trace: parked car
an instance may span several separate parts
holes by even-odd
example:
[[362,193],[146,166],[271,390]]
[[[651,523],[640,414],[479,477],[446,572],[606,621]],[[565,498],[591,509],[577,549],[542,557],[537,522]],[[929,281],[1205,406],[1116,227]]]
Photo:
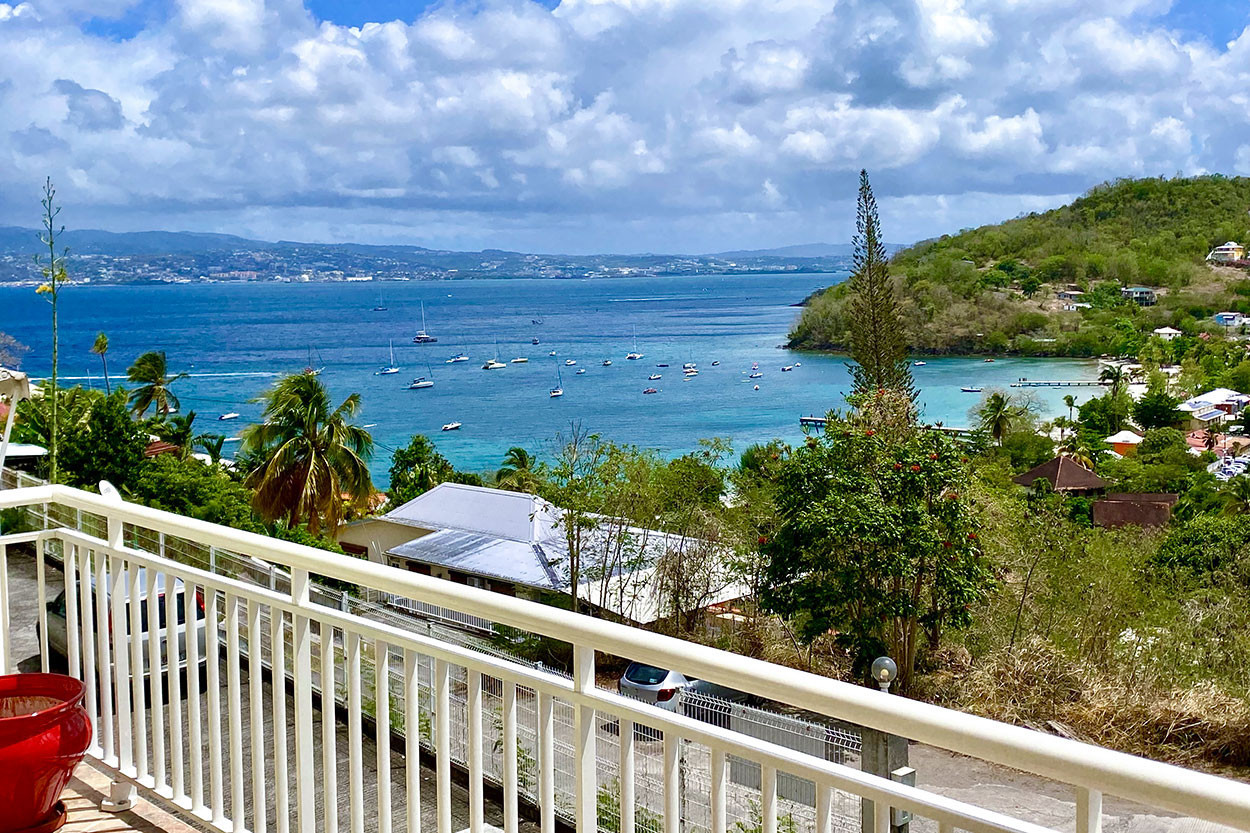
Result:
[[746,693],[707,681],[688,677],[679,672],[655,667],[637,662],[631,662],[618,682],[618,692],[623,695],[633,697],[667,710],[676,711],[680,699],[676,695],[684,689],[735,703],[751,704],[755,698]]
[[[61,657],[68,657],[68,630],[66,616],[66,592],[62,592],[46,605],[49,651]],[[179,669],[185,669],[187,661],[186,640],[186,596],[182,579],[174,579],[178,665]],[[167,613],[165,598],[167,576],[158,573],[154,589],[157,594],[159,648],[161,660],[160,674],[167,672],[169,652],[166,646],[166,621]],[[148,635],[149,623],[147,602],[149,587],[146,570],[139,567],[140,640],[142,640],[142,673],[146,674],[149,666]],[[197,590],[193,606],[195,612],[193,628],[196,634],[199,662],[203,666],[205,655],[205,614],[202,597]],[[104,593],[96,592],[95,578],[91,576],[93,604],[110,604],[108,588]],[[127,605],[124,615],[127,624],[129,623],[130,611]],[[93,609],[92,631],[97,622]],[[110,631],[115,626],[110,615]],[[81,618],[81,605],[78,612]]]

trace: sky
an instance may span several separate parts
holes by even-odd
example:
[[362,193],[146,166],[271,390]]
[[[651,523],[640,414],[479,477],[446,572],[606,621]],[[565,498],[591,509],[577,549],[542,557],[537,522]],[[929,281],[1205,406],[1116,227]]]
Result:
[[867,168],[877,192],[886,239],[907,242],[1062,204],[1102,181],[1122,177],[1250,173],[1250,2],[1226,0],[482,0],[0,0],[0,224],[36,226],[40,185],[51,175],[70,227],[215,231],[266,239],[403,243],[450,249],[500,248],[546,252],[709,252],[851,239],[857,171]]

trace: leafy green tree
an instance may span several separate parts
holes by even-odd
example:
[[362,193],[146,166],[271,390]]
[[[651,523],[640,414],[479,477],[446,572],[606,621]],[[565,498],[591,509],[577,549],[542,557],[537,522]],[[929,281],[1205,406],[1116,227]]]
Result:
[[336,407],[332,407],[327,390],[315,375],[299,373],[284,377],[257,400],[265,404],[262,422],[247,427],[242,434],[244,448],[260,460],[248,474],[244,483],[255,491],[254,508],[265,521],[283,520],[289,529],[305,524],[314,536],[324,528],[332,534],[345,515],[345,504],[358,510],[366,509],[374,491],[367,464],[373,449],[373,441],[368,431],[352,422],[360,407],[360,394],[353,393]]
[[937,431],[920,431],[903,441],[887,445],[872,429],[859,429],[844,421],[832,421],[822,438],[811,437],[781,464],[776,495],[778,525],[773,536],[760,545],[767,563],[761,601],[769,608],[790,619],[800,639],[807,643],[829,632],[850,652],[856,672],[863,674],[874,657],[885,652],[897,661],[904,689],[911,683],[922,633],[927,634],[930,647],[937,647],[943,628],[969,625],[973,607],[987,596],[992,578],[980,547],[967,496],[968,473],[961,448]]
[[1042,281],[1034,275],[1028,275],[1020,281],[1021,291],[1025,298],[1033,298],[1042,287]]
[[1226,482],[1221,490],[1221,498],[1224,505],[1224,510],[1227,514],[1241,516],[1250,515],[1250,477],[1244,476],[1237,476]]
[[108,371],[107,358],[107,354],[109,347],[109,340],[106,334],[101,331],[97,335],[91,348],[92,353],[99,356],[102,362],[104,379],[106,386],[106,394],[111,394],[111,385]]
[[37,293],[48,297],[51,307],[51,373],[44,393],[50,403],[50,417],[48,427],[48,479],[53,482],[59,482],[59,406],[58,383],[59,361],[59,334],[58,307],[61,288],[68,280],[66,265],[69,248],[63,248],[58,256],[56,239],[64,232],[64,226],[58,226],[56,222],[62,208],[55,203],[56,191],[49,176],[45,182],[41,204],[43,208],[42,220],[43,230],[40,236],[40,242],[49,249],[46,262],[37,255],[35,259],[44,281],[37,289]]
[[407,502],[443,482],[463,483],[469,485],[483,486],[481,478],[475,474],[458,471],[438,451],[428,437],[418,434],[412,436],[407,446],[396,450],[393,454],[389,472],[390,488],[388,494],[391,504],[397,506]]
[[1137,448],[1137,456],[1139,460],[1149,462],[1160,458],[1170,453],[1188,453],[1188,446],[1183,433],[1177,429],[1170,427],[1156,427],[1145,431]]
[[152,459],[141,470],[130,487],[130,498],[146,505],[205,521],[259,533],[266,531],[252,511],[252,491],[216,467],[206,465],[195,459],[183,459],[167,453]]
[[1079,410],[1082,435],[1086,435],[1100,442],[1103,438],[1120,430],[1123,426],[1131,409],[1131,400],[1124,394],[1116,396],[1109,392],[1103,396],[1093,398],[1082,404]]
[[501,468],[497,470],[495,477],[497,487],[508,490],[531,493],[537,493],[542,478],[538,463],[534,456],[522,447],[514,446],[509,449],[505,455]]
[[866,171],[861,170],[854,243],[854,270],[849,281],[850,293],[847,316],[851,335],[851,356],[855,363],[851,367],[853,395],[861,398],[868,393],[884,389],[903,391],[914,399],[914,385],[907,360],[907,341],[880,228],[877,206]]
[[179,409],[180,403],[177,397],[170,388],[173,383],[187,377],[185,372],[172,375],[168,374],[166,355],[163,351],[149,351],[140,355],[130,367],[127,374],[128,380],[138,385],[129,395],[130,405],[136,416],[143,417],[149,408],[153,408],[158,418],[162,418]]
[[107,480],[119,489],[125,490],[137,475],[145,460],[144,454],[148,441],[146,432],[130,418],[123,391],[115,395],[100,396],[94,399],[84,421],[63,426],[62,461],[63,480],[70,485],[95,489],[101,480]]
[[1132,407],[1133,419],[1145,430],[1172,427],[1180,421],[1181,414],[1176,410],[1179,400],[1162,391],[1146,392]]

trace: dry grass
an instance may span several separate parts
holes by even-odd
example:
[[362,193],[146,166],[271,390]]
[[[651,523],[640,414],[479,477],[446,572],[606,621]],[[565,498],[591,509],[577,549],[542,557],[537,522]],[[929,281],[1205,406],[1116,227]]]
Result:
[[1080,739],[1126,752],[1180,764],[1225,772],[1244,779],[1250,766],[1250,703],[1227,694],[1210,683],[1178,691],[1164,691],[1145,685],[1128,685],[1072,662],[1044,642],[1034,641],[1010,651],[1000,651],[971,665],[956,661],[929,675],[920,694],[948,706],[1003,721]]

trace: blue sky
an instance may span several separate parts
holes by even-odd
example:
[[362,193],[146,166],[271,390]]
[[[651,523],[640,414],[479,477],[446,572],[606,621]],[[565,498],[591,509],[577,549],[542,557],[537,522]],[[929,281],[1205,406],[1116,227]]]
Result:
[[1244,0],[715,0],[483,0],[430,3],[386,0],[0,0],[0,223],[33,225],[42,177],[58,181],[70,224],[117,229],[186,228],[270,238],[399,242],[450,248],[498,247],[542,251],[707,251],[849,239],[857,170],[870,169],[890,239],[913,240],[1060,204],[1103,180],[1125,176],[1250,172],[1250,5]]

